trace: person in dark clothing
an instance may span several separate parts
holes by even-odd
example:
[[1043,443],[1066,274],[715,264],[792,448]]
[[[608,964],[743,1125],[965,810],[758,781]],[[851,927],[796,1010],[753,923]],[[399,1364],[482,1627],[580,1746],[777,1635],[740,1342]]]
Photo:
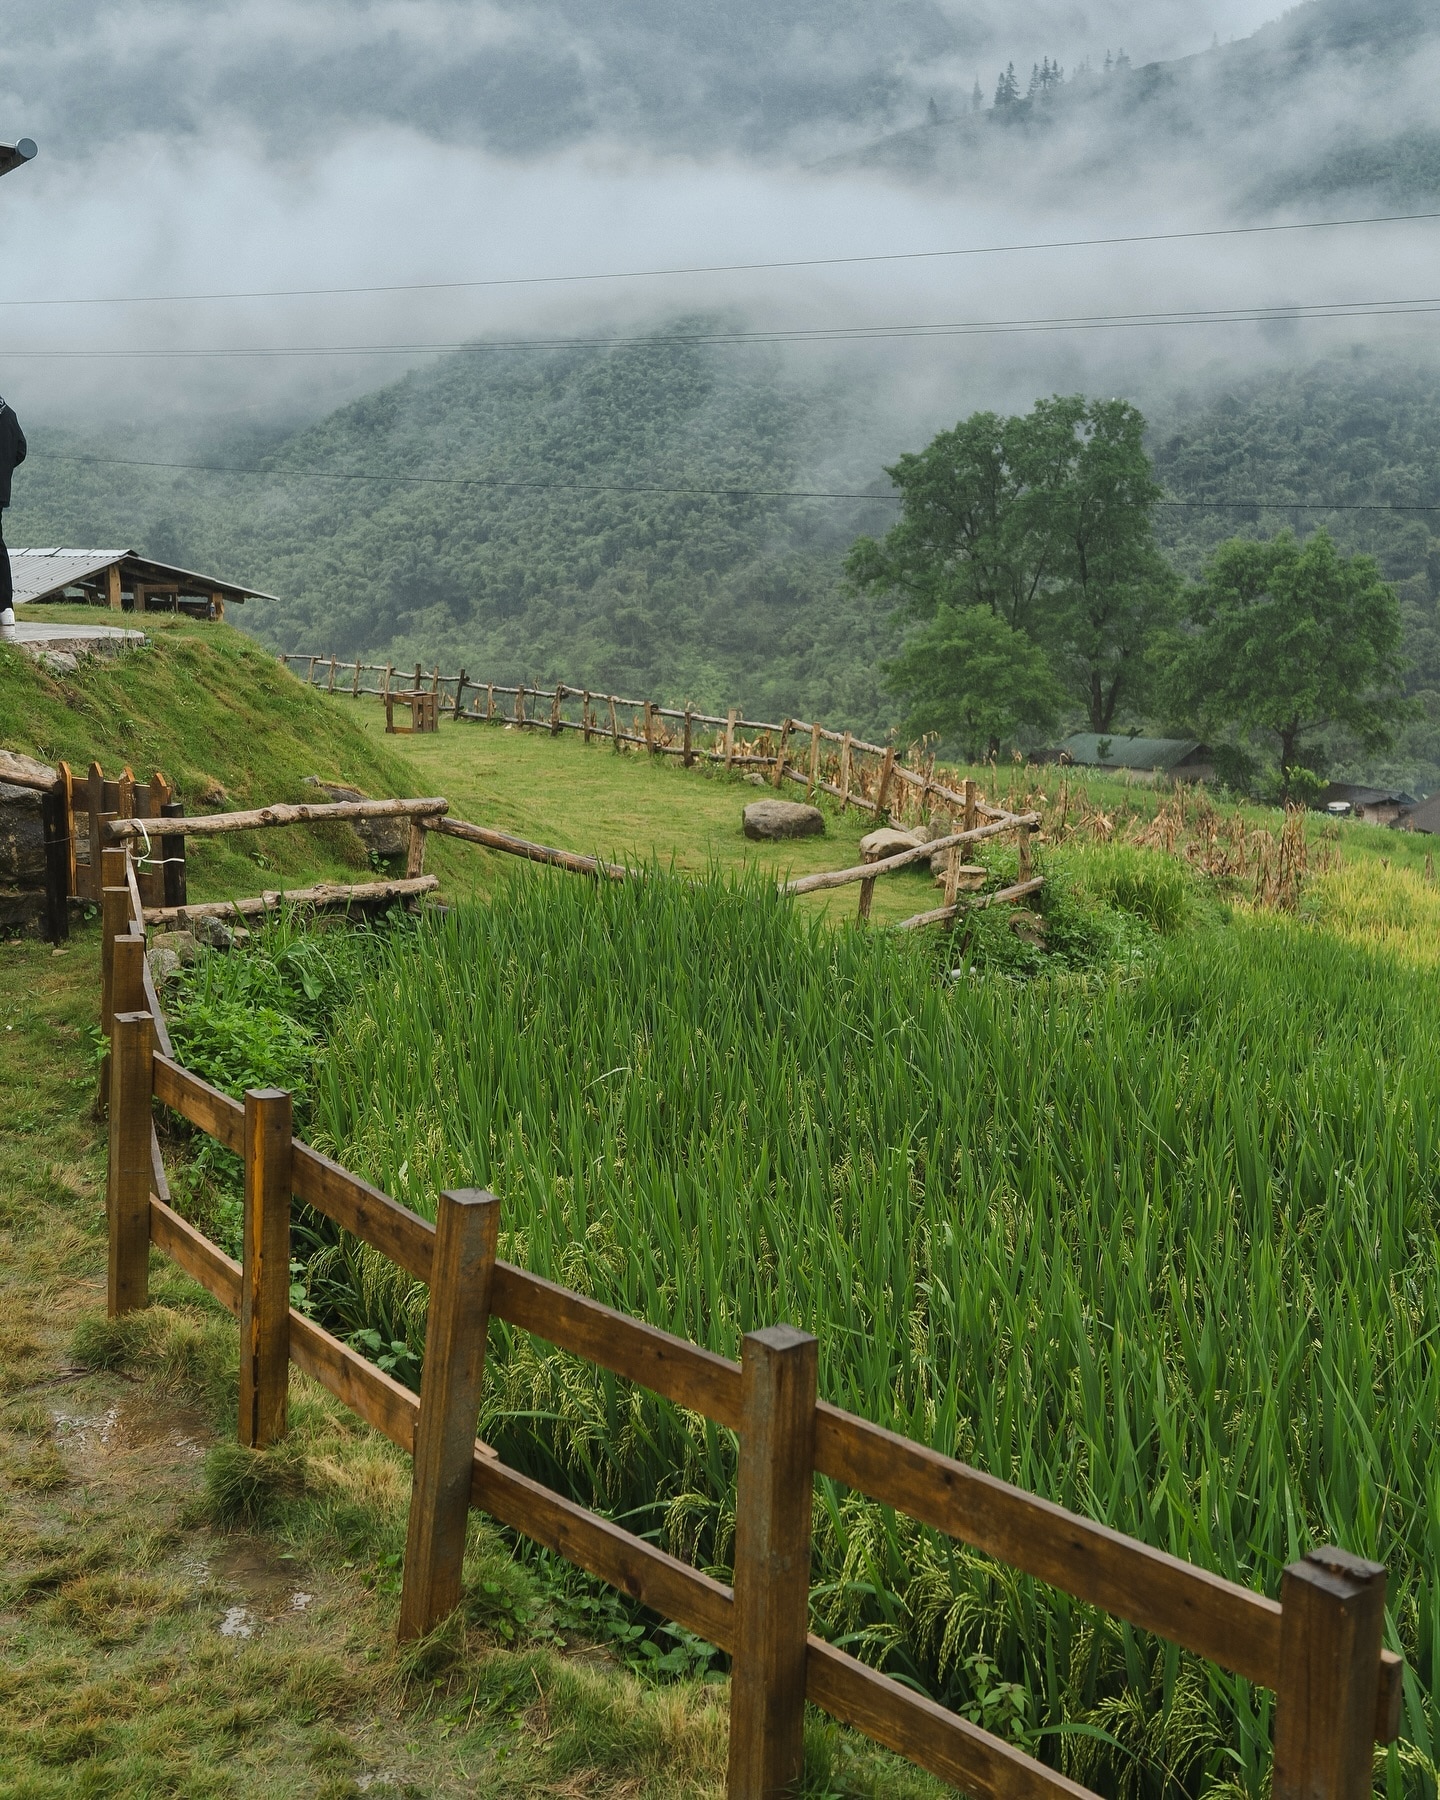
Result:
[[24,461],[27,453],[27,443],[15,412],[4,399],[0,397],[0,628],[14,626],[12,571],[3,536],[3,509],[11,503],[11,479],[14,468]]

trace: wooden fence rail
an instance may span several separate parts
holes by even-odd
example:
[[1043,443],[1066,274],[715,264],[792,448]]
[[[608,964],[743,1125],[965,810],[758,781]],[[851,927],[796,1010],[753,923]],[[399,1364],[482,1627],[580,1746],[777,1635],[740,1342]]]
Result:
[[[1385,1570],[1335,1549],[1317,1550],[1286,1568],[1278,1603],[829,1405],[815,1395],[816,1340],[784,1325],[747,1334],[737,1364],[497,1259],[498,1202],[487,1193],[441,1193],[434,1225],[290,1134],[288,1095],[255,1090],[236,1103],[173,1058],[152,987],[131,1007],[143,962],[143,908],[130,882],[112,956],[109,1077],[109,1307],[113,1316],[147,1305],[149,1249],[161,1249],[241,1320],[241,1441],[259,1447],[284,1435],[290,1361],[414,1457],[399,1629],[407,1637],[430,1631],[458,1600],[465,1513],[473,1505],[724,1649],[731,1656],[730,1800],[777,1800],[797,1782],[806,1699],[970,1794],[990,1800],[1088,1800],[1087,1791],[1021,1751],[861,1663],[808,1631],[809,1535],[814,1474],[824,1475],[1277,1693],[1274,1792],[1282,1800],[1367,1800],[1373,1745],[1398,1735],[1402,1662],[1382,1647]],[[636,1382],[738,1434],[740,1457],[734,1589],[504,1465],[477,1437],[487,1323],[493,1317]],[[291,1198],[306,1202],[430,1286],[429,1328],[419,1397],[288,1305]],[[236,1264],[168,1205],[152,1122],[156,1100],[244,1159],[243,1260]]]
[[[306,682],[332,692],[418,706],[422,695],[434,700],[432,730],[440,715],[561,734],[564,730],[661,756],[681,757],[688,767],[698,762],[768,768],[777,789],[786,781],[830,794],[843,804],[881,815],[889,798],[925,811],[937,805],[958,811],[966,803],[962,791],[936,779],[933,757],[912,768],[889,747],[805,720],[763,721],[744,718],[736,708],[723,717],[558,683],[550,687],[478,682],[465,671],[447,676],[436,666],[427,678],[420,665],[404,675],[405,690],[394,688],[395,666],[337,662],[336,658],[284,652],[278,660],[296,668]],[[1007,816],[1005,809],[978,802],[978,816],[997,820]],[[373,688],[361,682],[362,672],[383,677]],[[696,739],[708,731],[717,739],[709,747]],[[579,718],[566,716],[565,707],[579,708]],[[806,749],[798,759],[793,746],[805,741]],[[827,760],[823,745],[835,746],[835,754]],[[622,714],[630,714],[630,729],[621,724]]]

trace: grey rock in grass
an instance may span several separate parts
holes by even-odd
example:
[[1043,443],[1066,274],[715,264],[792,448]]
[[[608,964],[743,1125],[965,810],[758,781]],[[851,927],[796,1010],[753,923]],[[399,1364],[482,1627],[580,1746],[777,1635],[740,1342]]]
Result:
[[818,808],[806,804],[774,799],[756,801],[746,806],[743,813],[743,829],[745,837],[756,840],[776,840],[823,834],[825,827],[824,817]]
[[176,957],[177,965],[192,965],[198,958],[198,946],[195,934],[187,928],[154,934],[150,941],[150,953],[153,958],[158,951]]
[[180,957],[176,952],[162,945],[151,949],[148,953],[148,961],[152,977],[157,987],[161,987],[180,971],[182,966]]
[[860,841],[860,852],[865,860],[878,860],[893,854],[917,847],[926,840],[919,834],[893,827],[882,827],[865,835]]
[[[409,840],[409,820],[402,818],[355,819],[350,822],[368,851],[383,859],[392,859],[407,856]],[[351,786],[325,782],[320,777],[305,777],[304,785],[316,787],[325,797],[327,802],[358,802],[372,797]]]
[[216,915],[202,914],[194,919],[191,929],[197,942],[209,948],[224,952],[240,946],[249,939],[250,933],[243,927],[233,925]]
[[58,675],[77,673],[79,660],[75,654],[61,650],[39,650],[34,653],[35,660],[50,673]]

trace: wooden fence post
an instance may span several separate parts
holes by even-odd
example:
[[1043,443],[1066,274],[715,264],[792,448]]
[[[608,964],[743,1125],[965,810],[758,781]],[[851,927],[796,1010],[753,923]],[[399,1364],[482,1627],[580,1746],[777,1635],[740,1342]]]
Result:
[[733,763],[735,728],[738,717],[738,708],[732,706],[728,711],[724,742],[724,766],[727,773],[731,772]]
[[409,879],[416,878],[423,874],[427,832],[431,824],[431,820],[414,817],[410,820],[408,837],[406,874]]
[[514,716],[517,725],[523,726],[525,722],[524,705],[525,688],[522,683],[517,689]]
[[71,891],[71,868],[72,856],[69,823],[69,808],[64,787],[41,795],[42,830],[44,843],[46,918],[48,940],[58,945],[68,939],[68,897]]
[[128,885],[108,886],[102,890],[102,1029],[106,1035],[110,1033],[115,1011],[113,992],[114,942],[119,936],[130,934],[130,898]]
[[852,766],[852,735],[848,730],[844,735],[841,754],[840,784],[841,788],[841,813],[847,812],[849,802]]
[[429,1306],[398,1634],[402,1641],[427,1634],[459,1601],[483,1375],[490,1296],[498,1236],[499,1201],[481,1190],[442,1193],[437,1212]]
[[877,790],[874,815],[878,826],[885,811],[889,788],[893,777],[895,762],[895,753],[893,745],[886,748]]
[[1272,1800],[1369,1800],[1382,1646],[1386,1576],[1384,1568],[1335,1548],[1323,1548],[1286,1567],[1283,1576],[1279,1683],[1277,1687]]
[[1021,883],[1030,879],[1032,870],[1032,853],[1031,830],[1030,826],[1020,826],[1019,831],[1017,849],[1017,878]]
[[329,663],[327,686],[327,693],[333,694],[334,690],[337,670],[337,657],[332,654]]
[[243,1264],[240,1325],[239,1441],[250,1448],[261,1449],[279,1440],[286,1432],[288,1398],[292,1111],[291,1094],[278,1089],[250,1089],[245,1093]]
[[394,671],[394,664],[388,664],[385,669],[383,691],[382,697],[387,707],[387,722],[390,718],[391,684]]
[[684,720],[683,755],[683,766],[688,768],[693,766],[694,759],[692,745],[692,719],[691,708],[687,702]]
[[788,742],[794,722],[787,716],[782,727],[781,737],[775,760],[775,766],[772,785],[778,790],[782,784],[787,753]]
[[808,793],[808,798],[813,804],[820,771],[820,757],[821,725],[816,721],[811,728],[811,742]]
[[652,755],[656,752],[656,746],[653,721],[654,715],[653,703],[646,699],[644,703],[644,734],[646,745]]
[[461,717],[463,710],[463,695],[468,679],[468,672],[462,664],[457,682],[454,706],[454,715],[457,720]]
[[107,1188],[108,1255],[107,1310],[112,1318],[148,1305],[149,1198],[152,1173],[151,1150],[154,1024],[149,1011],[115,1013],[110,1031],[109,1102],[109,1134]]
[[117,935],[112,948],[112,1015],[144,1011],[147,1006],[144,988],[145,937],[138,932]]
[[590,694],[588,689],[582,692],[582,740],[584,744],[588,745],[590,741],[592,724],[590,705]]
[[615,754],[620,754],[621,746],[615,700],[612,694],[608,697],[609,705],[609,715],[613,747]]
[[742,1405],[734,1567],[734,1650],[731,1683],[727,1800],[780,1800],[796,1791],[802,1773],[817,1369],[816,1339],[788,1326],[748,1333],[743,1340]]
[[[163,904],[168,907],[184,907],[187,901],[186,838],[182,835],[161,836],[161,847],[163,878]],[[170,818],[183,817],[185,812],[184,803],[172,800],[161,806],[162,817]]]
[[360,658],[357,656],[355,667],[352,689],[352,697],[358,697],[360,690],[361,666]]
[[562,728],[560,710],[566,691],[563,685],[557,682],[553,692],[550,720],[550,733],[552,737],[559,735]]
[[966,832],[972,831],[976,828],[977,816],[976,784],[972,777],[964,780],[964,805],[963,828]]

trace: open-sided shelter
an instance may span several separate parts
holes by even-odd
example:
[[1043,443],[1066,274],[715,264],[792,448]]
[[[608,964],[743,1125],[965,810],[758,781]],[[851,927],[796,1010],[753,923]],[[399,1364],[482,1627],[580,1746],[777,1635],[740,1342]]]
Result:
[[252,587],[163,563],[128,550],[92,550],[68,548],[10,548],[15,604],[68,601],[94,604],[117,610],[184,612],[202,618],[221,619],[227,603],[241,604],[248,598],[275,598]]

